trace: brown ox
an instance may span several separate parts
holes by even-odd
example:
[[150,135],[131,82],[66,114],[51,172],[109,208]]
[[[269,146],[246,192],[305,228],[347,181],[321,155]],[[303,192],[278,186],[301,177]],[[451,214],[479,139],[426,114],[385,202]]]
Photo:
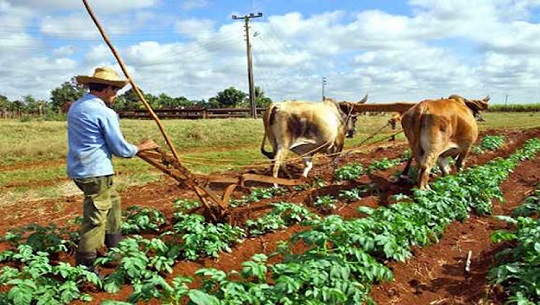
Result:
[[401,121],[402,126],[409,143],[412,153],[403,173],[406,175],[413,157],[419,165],[418,176],[418,188],[423,189],[429,189],[428,182],[430,171],[436,162],[444,176],[449,172],[448,163],[450,157],[456,157],[456,170],[459,171],[463,168],[465,160],[478,136],[478,129],[475,116],[480,110],[487,109],[489,96],[481,100],[468,100],[456,95],[451,95],[448,99],[425,100],[417,104],[403,114]]
[[[312,166],[312,158],[315,153],[324,153],[333,154],[334,158],[342,151],[346,132],[350,132],[350,103],[340,103],[326,99],[321,102],[290,101],[272,104],[267,108],[263,117],[265,132],[261,146],[261,152],[270,159],[274,159],[273,170],[273,177],[278,177],[278,170],[286,157],[289,150],[301,156],[304,164],[303,176],[306,178]],[[263,148],[267,137],[273,149],[270,153]],[[361,102],[367,100],[367,96]]]

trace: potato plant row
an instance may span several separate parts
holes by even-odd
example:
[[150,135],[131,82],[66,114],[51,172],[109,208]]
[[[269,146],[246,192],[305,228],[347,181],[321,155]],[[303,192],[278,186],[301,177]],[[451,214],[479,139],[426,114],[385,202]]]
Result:
[[525,200],[521,206],[514,210],[512,217],[503,216],[499,216],[500,219],[506,221],[514,226],[514,230],[502,230],[495,232],[492,236],[493,242],[511,242],[512,244],[497,254],[498,262],[496,266],[490,270],[488,277],[490,281],[497,289],[505,292],[508,304],[532,305],[540,303],[540,221],[538,218],[540,210],[540,183],[534,193]]
[[[129,302],[157,299],[165,303],[179,304],[183,298],[190,299],[187,304],[374,304],[369,295],[371,285],[378,282],[392,280],[392,273],[384,264],[390,260],[404,261],[411,256],[411,247],[424,245],[438,241],[447,226],[456,220],[464,221],[471,210],[481,214],[490,213],[492,209],[491,200],[495,198],[502,200],[500,185],[521,160],[532,158],[540,151],[540,140],[535,139],[528,142],[523,148],[506,159],[496,159],[484,165],[468,169],[458,175],[441,178],[431,184],[432,190],[414,192],[413,196],[389,207],[375,210],[362,208],[370,217],[353,220],[345,220],[335,215],[324,218],[317,218],[307,223],[310,229],[296,234],[273,255],[281,255],[283,259],[279,263],[269,264],[267,255],[261,254],[255,255],[252,260],[242,263],[242,270],[229,272],[210,268],[200,270],[195,274],[203,284],[199,289],[187,289],[191,278],[177,277],[171,284],[147,285],[147,289],[139,289],[130,297]],[[298,242],[310,246],[308,251],[298,254],[291,251]]]
[[[84,270],[65,264],[50,266],[47,251],[54,253],[65,251],[70,246],[68,241],[60,239],[56,241],[38,238],[41,236],[58,236],[54,234],[33,234],[29,240],[34,240],[34,246],[20,245],[16,251],[6,251],[0,254],[0,261],[18,261],[22,267],[21,273],[17,268],[5,267],[0,278],[0,282],[5,285],[13,285],[4,299],[16,304],[30,304],[36,302],[44,304],[61,304],[76,299],[87,300],[91,297],[80,292],[77,288],[85,281],[104,288],[108,291],[115,292],[125,283],[134,282],[135,291],[128,301],[157,299],[175,303],[187,295],[195,304],[211,304],[217,297],[224,302],[215,304],[237,304],[237,300],[233,298],[228,303],[226,298],[221,298],[218,291],[206,290],[188,290],[186,284],[192,279],[186,278],[177,278],[170,285],[160,276],[165,272],[170,272],[173,264],[180,257],[187,259],[196,259],[201,256],[216,256],[223,250],[228,251],[231,242],[240,241],[244,236],[244,232],[229,226],[209,227],[199,215],[187,215],[179,212],[174,215],[175,222],[172,231],[163,233],[159,239],[147,240],[137,236],[123,241],[120,247],[101,260],[103,264],[108,263],[120,255],[122,260],[113,274],[103,281]],[[351,269],[348,265],[337,264],[333,259],[319,266],[319,260],[326,261],[333,256],[331,252],[316,255],[316,261],[308,262],[309,268],[305,269],[306,276],[312,275],[311,271],[320,269],[322,273],[332,264],[342,274],[357,274],[348,281],[343,277],[335,279],[341,286],[319,290],[314,286],[313,294],[314,300],[321,299],[325,302],[341,304],[344,298],[356,301],[365,299],[370,283],[381,280],[387,280],[392,276],[384,266],[376,261],[377,255],[363,249],[361,253],[353,255],[364,264],[373,265],[370,273],[357,266]],[[317,227],[320,222],[324,228],[326,220],[310,216],[308,211],[277,203],[274,211],[255,223],[247,225],[254,227],[252,235],[257,231],[275,230],[271,222],[285,215],[286,222],[278,225],[278,229],[295,221],[311,219],[311,226]],[[159,215],[159,211],[134,208],[128,210],[128,220],[124,229],[133,233],[140,229],[158,231],[165,222],[163,215]],[[266,256],[259,255],[243,265],[251,265],[252,272],[258,271],[256,277],[262,282],[262,271],[278,278],[281,271],[274,270],[274,266],[265,266]],[[215,277],[221,277],[224,272],[209,270],[202,270],[196,274],[216,287]],[[275,299],[262,303],[273,304],[302,303],[311,299],[304,296],[300,299],[284,300],[275,303]],[[370,165],[370,169],[388,168],[387,164],[396,164],[383,160],[382,165]],[[306,237],[299,234],[290,242],[294,243],[301,239],[309,244],[310,237]],[[283,246],[281,254],[285,254],[284,264],[289,262],[291,255]],[[357,277],[369,279],[359,290]],[[14,243],[18,235],[14,234],[5,238]],[[250,271],[244,268],[242,274],[251,279]],[[298,272],[285,269],[283,276]],[[252,298],[253,302],[245,300],[244,303],[257,304],[257,298]],[[346,255],[340,254],[336,259],[350,259]],[[214,236],[230,236],[221,241]],[[387,255],[388,258],[399,259],[399,255],[394,257]],[[328,236],[326,242],[334,242]],[[304,262],[305,257],[300,255],[300,260]],[[332,216],[327,221],[334,221]],[[57,230],[54,226],[48,229]],[[309,282],[304,286],[312,286]],[[219,282],[219,286],[226,284]],[[265,221],[271,224],[266,226]],[[353,298],[349,298],[352,292]]]

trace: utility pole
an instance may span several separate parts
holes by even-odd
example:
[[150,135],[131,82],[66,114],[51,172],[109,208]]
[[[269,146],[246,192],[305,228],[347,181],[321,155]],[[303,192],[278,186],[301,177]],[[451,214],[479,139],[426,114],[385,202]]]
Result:
[[506,94],[505,99],[505,107],[507,107],[508,96],[510,95]]
[[325,88],[327,81],[326,82],[326,77],[322,77],[322,99],[324,102],[325,98]]
[[249,92],[249,97],[251,110],[251,114],[252,118],[257,119],[257,114],[255,100],[255,90],[253,78],[252,60],[251,53],[251,49],[249,29],[249,19],[254,18],[262,17],[262,13],[258,12],[257,14],[250,13],[249,15],[241,16],[232,15],[232,19],[236,20],[240,19],[244,19],[244,24],[246,35],[246,43],[247,61]]

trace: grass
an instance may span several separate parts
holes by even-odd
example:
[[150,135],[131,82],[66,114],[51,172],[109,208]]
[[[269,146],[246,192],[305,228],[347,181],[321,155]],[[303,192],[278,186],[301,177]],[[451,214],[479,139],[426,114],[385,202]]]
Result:
[[[67,151],[66,122],[34,121],[23,122],[12,120],[0,120],[0,129],[6,131],[0,137],[0,204],[20,200],[51,198],[80,193],[65,176],[65,159]],[[182,160],[182,164],[192,171],[199,173],[216,173],[245,166],[268,166],[268,160],[262,156],[259,149],[264,132],[261,120],[245,119],[215,119],[211,120],[163,120],[162,124]],[[115,158],[114,163],[117,174],[117,185],[120,191],[132,185],[140,185],[160,179],[162,173],[138,158],[128,159]],[[346,140],[345,151],[362,149],[365,145],[379,141],[384,144],[393,131],[388,127],[377,133],[375,137],[365,142],[366,138],[377,132],[387,122],[389,115],[382,116],[363,116],[358,120],[357,129],[358,133],[355,138]],[[479,125],[481,130],[497,128],[527,128],[540,127],[540,113],[527,112],[513,113],[488,112],[482,115],[487,121]],[[136,143],[148,137],[159,143],[164,149],[168,147],[155,122],[151,120],[121,120],[121,128],[128,141]],[[402,133],[397,136],[399,141],[406,141]],[[267,149],[271,149],[267,142]]]

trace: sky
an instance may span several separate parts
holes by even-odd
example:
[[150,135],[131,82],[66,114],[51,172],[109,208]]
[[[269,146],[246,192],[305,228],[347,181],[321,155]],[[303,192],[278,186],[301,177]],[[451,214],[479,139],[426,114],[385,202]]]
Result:
[[[145,92],[157,95],[164,93],[172,97],[183,96],[191,100],[207,100],[230,86],[249,93],[244,19],[232,19],[233,14],[240,17],[261,12],[263,17],[249,19],[254,81],[273,101],[294,100],[320,101],[323,95],[339,100],[355,101],[367,94],[371,103],[421,100],[458,94],[468,98],[482,98],[489,94],[492,103],[503,104],[540,103],[540,0],[287,0],[186,0],[182,1],[152,0],[88,0],[89,5],[125,64],[134,82]],[[35,98],[49,100],[51,91],[77,75],[91,75],[96,66],[111,66],[121,73],[121,69],[80,0],[0,0],[0,94],[14,100],[29,95]]]

